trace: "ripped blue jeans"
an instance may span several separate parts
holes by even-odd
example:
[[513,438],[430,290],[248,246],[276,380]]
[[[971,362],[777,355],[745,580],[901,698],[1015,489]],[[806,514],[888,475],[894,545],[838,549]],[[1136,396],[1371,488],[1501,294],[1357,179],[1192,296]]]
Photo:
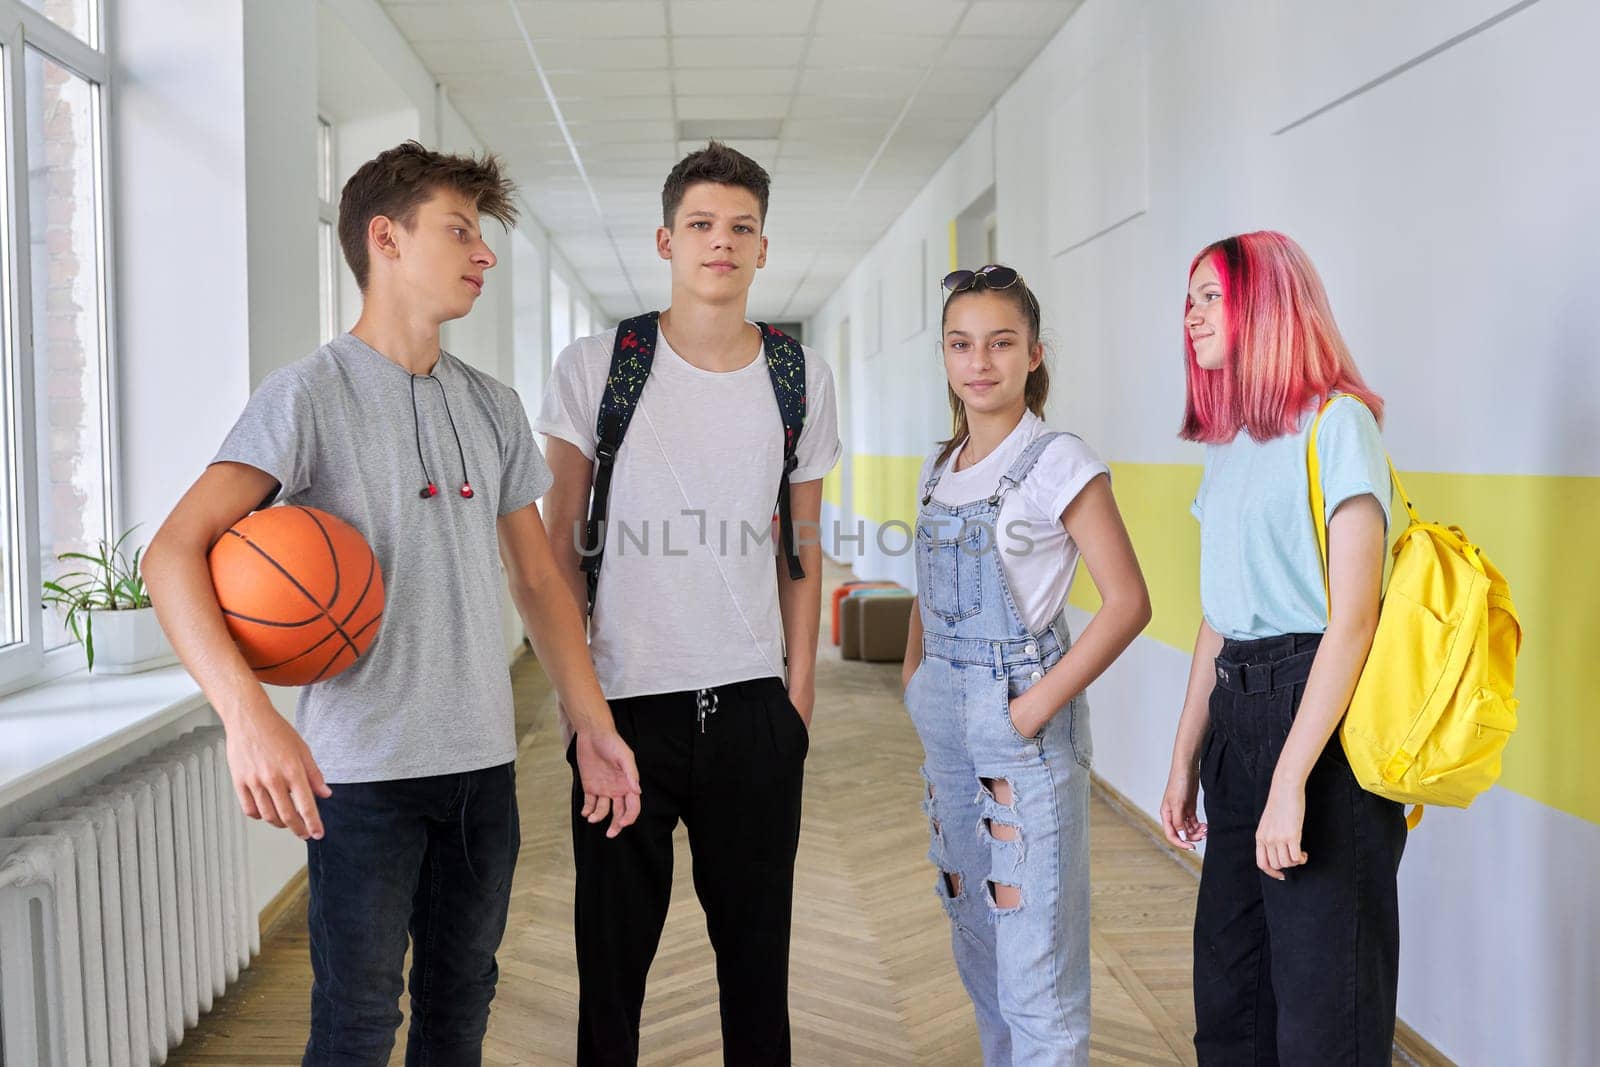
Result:
[[936,892],[951,920],[954,958],[974,1007],[986,1066],[1088,1064],[1090,1011],[1089,764],[1092,756],[1087,704],[1082,694],[1056,713],[1034,739],[1020,736],[1009,717],[1009,700],[1033,685],[1066,650],[1065,626],[1059,624],[1036,640],[994,641],[926,634],[923,659],[906,690],[906,702],[925,749],[925,809],[929,817]]

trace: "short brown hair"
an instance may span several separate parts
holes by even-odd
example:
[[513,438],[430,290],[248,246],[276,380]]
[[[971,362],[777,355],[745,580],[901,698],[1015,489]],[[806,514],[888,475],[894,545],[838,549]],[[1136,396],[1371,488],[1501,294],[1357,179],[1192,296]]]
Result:
[[744,188],[758,199],[760,217],[763,225],[768,211],[770,178],[768,172],[757,162],[723,143],[712,140],[704,148],[691,153],[678,162],[666,178],[662,191],[664,225],[670,229],[687,189],[692,185],[706,182]]
[[490,153],[479,157],[435,152],[412,140],[385,151],[361,166],[343,187],[339,206],[338,233],[344,256],[361,289],[365,291],[369,273],[367,231],[372,218],[385,215],[409,230],[415,222],[418,208],[441,188],[453,190],[473,202],[480,213],[496,219],[508,228],[515,224],[518,212],[513,200],[515,184],[502,174],[499,159]]

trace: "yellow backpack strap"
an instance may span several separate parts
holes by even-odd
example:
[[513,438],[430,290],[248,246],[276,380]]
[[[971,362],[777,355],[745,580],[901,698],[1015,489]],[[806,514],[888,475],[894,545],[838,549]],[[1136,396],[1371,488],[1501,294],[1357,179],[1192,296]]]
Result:
[[1307,466],[1311,514],[1317,539],[1324,584],[1325,599],[1331,611],[1331,588],[1329,582],[1328,540],[1324,511],[1325,500],[1320,481],[1320,463],[1317,445],[1318,434],[1323,416],[1337,397],[1329,396],[1323,403],[1314,420],[1308,440],[1307,453]]
[[[1328,546],[1324,496],[1320,482],[1320,464],[1317,446],[1318,433],[1323,416],[1335,400],[1347,396],[1361,404],[1359,397],[1342,393],[1329,396],[1322,405],[1313,423],[1308,441],[1307,460],[1310,505],[1323,573],[1325,597],[1331,607],[1331,591],[1329,583]],[[1420,520],[1402,483],[1391,458],[1386,456],[1393,487],[1400,497],[1410,521],[1417,524]]]

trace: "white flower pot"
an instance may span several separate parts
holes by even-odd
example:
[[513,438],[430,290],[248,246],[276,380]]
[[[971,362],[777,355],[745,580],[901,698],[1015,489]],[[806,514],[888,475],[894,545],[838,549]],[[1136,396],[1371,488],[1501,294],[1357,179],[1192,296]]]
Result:
[[143,608],[134,610],[98,611],[91,613],[95,653],[93,672],[100,674],[128,674],[174,664],[177,658],[158,622],[154,608]]

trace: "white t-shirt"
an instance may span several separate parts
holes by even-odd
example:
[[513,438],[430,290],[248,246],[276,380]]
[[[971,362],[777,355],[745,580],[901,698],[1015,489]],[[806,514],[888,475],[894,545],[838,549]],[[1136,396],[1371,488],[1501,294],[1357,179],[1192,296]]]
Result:
[[[610,489],[605,549],[590,632],[590,648],[607,699],[692,690],[764,677],[785,677],[773,515],[783,466],[783,428],[765,358],[755,353],[756,335],[751,329],[752,363],[732,372],[711,372],[686,363],[659,335],[651,372],[617,457]],[[599,401],[610,366],[615,330],[575,341],[558,356],[534,430],[569,442],[593,460]],[[791,484],[821,479],[841,454],[831,369],[815,352],[806,348],[807,413]]]
[[[1002,567],[1024,624],[1037,635],[1055,620],[1064,607],[1079,558],[1079,549],[1061,523],[1062,513],[1092,477],[1110,472],[1104,462],[1078,437],[1064,434],[1045,447],[1028,476],[1002,500],[996,536]],[[966,445],[958,446],[935,487],[934,500],[954,507],[992,496],[1004,474],[1033,440],[1051,429],[1033,412],[1026,412],[1017,426],[991,454],[970,468],[954,470]],[[933,468],[936,453],[924,462],[918,480],[919,496]]]

